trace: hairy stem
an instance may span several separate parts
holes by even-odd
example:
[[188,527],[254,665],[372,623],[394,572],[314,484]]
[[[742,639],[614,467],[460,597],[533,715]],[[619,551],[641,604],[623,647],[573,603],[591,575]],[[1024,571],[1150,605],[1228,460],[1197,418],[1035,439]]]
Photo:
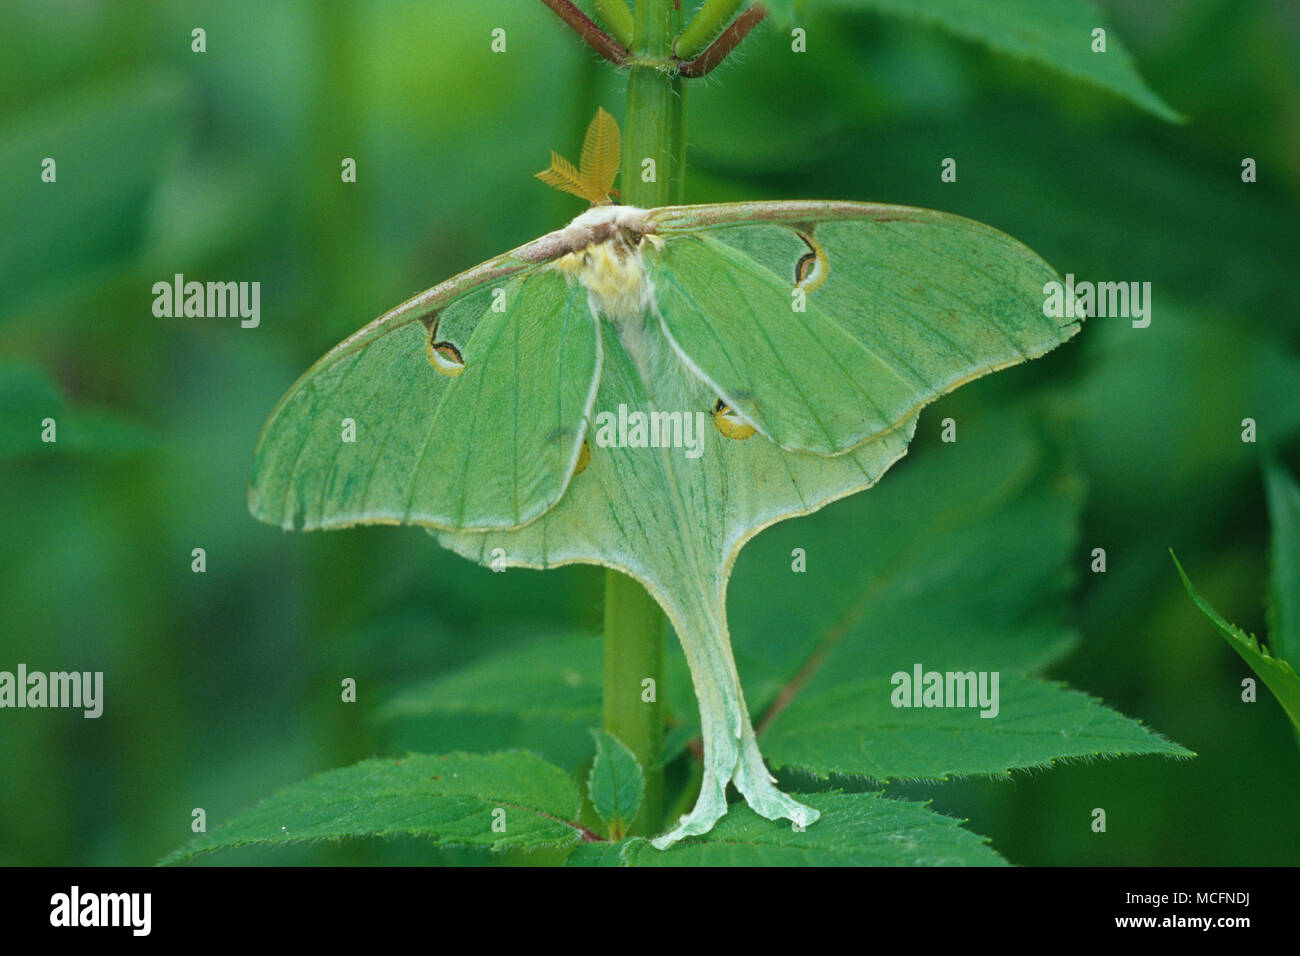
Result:
[[706,50],[693,58],[680,62],[680,75],[684,77],[696,78],[704,76],[720,64],[729,54],[767,15],[767,9],[761,4],[754,4],[728,26]]
[[670,144],[671,160],[670,185],[668,202],[677,205],[685,203],[685,185],[686,130],[685,125],[686,82],[678,75],[673,78],[674,112]]
[[629,74],[623,136],[622,198],[629,204],[650,208],[673,202],[673,178],[680,178],[680,145],[676,141],[682,130],[682,102],[671,72],[663,68],[669,61],[667,53],[676,16],[672,0],[636,0],[634,41],[631,49],[634,64]]
[[626,59],[626,49],[584,14],[569,0],[541,0],[580,36],[590,46],[608,60],[617,65],[622,65]]

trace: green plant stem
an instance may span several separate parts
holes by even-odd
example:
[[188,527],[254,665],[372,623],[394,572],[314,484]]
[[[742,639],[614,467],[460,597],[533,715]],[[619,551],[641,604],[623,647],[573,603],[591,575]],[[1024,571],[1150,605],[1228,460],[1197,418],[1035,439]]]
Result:
[[[664,645],[664,615],[658,605],[640,583],[618,571],[607,569],[605,576],[603,722],[603,728],[624,743],[638,759],[645,774],[645,790],[641,807],[636,818],[628,828],[627,835],[653,835],[659,828],[662,818],[663,792],[663,770],[655,768],[662,750],[664,728],[662,708],[660,703]],[[646,694],[646,679],[653,680],[653,694]]]
[[599,17],[611,35],[626,48],[631,45],[634,32],[634,23],[632,13],[625,0],[594,0],[594,7]]
[[[662,610],[639,582],[612,569],[605,572],[603,727],[633,751],[646,775],[645,793],[640,811],[628,830],[629,835],[653,835],[661,828],[663,807],[663,771],[658,766],[665,724],[661,705],[665,620]],[[622,202],[647,207],[666,205],[673,200],[674,179],[680,181],[680,145],[674,143],[682,135],[681,100],[674,88],[676,81],[670,74],[649,64],[634,65],[629,74],[623,137]],[[647,58],[665,56],[676,20],[672,0],[636,0],[632,54]],[[655,176],[648,182],[642,174],[646,157],[654,160]],[[646,680],[653,681],[653,695],[645,695]]]
[[[622,198],[625,203],[648,208],[672,203],[674,172],[681,159],[680,146],[674,142],[681,134],[681,100],[677,83],[671,73],[652,62],[666,63],[675,15],[672,0],[636,0],[632,66],[629,74],[623,136]],[[653,175],[648,182],[646,159],[653,160]]]
[[673,99],[672,104],[673,118],[669,148],[671,165],[669,190],[667,201],[672,204],[684,204],[685,184],[684,180],[686,147],[686,98],[687,84],[682,76],[675,74],[672,84]]
[[683,59],[688,59],[703,49],[736,15],[745,4],[746,0],[705,0],[705,2],[677,39],[673,53]]

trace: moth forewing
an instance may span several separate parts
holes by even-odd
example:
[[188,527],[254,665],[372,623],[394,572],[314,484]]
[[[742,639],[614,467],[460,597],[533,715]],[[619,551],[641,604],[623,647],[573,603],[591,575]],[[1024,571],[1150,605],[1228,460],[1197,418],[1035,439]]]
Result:
[[[581,452],[583,423],[595,394],[599,363],[599,339],[580,328],[593,322],[584,301],[579,312],[565,312],[570,289],[550,273],[550,294],[529,303],[521,293],[529,276],[543,276],[548,263],[566,250],[564,239],[554,232],[414,296],[339,343],[302,375],[275,407],[259,438],[249,492],[249,508],[257,518],[287,529],[307,530],[373,523],[407,523],[462,530],[516,526],[531,520],[559,500]],[[547,404],[519,396],[515,385],[538,382],[501,359],[521,344],[524,370],[546,367],[556,390]],[[519,340],[486,337],[469,346],[480,323],[511,315]],[[466,395],[472,387],[488,409],[473,432],[479,405],[454,399],[440,416],[447,395]],[[506,475],[471,488],[465,480],[496,467]],[[522,417],[518,427],[500,414],[518,400]],[[343,442],[339,424],[346,418],[355,423],[353,441]],[[458,475],[427,463],[456,459],[462,466]],[[459,358],[464,368],[454,378],[448,375],[451,356]],[[471,373],[481,359],[490,375]],[[489,492],[501,495],[494,504],[486,499]]]
[[974,378],[1046,352],[1078,331],[1077,323],[1059,323],[1042,315],[1042,288],[1058,274],[1026,247],[993,228],[948,214],[906,207],[840,202],[802,201],[673,207],[652,210],[645,218],[665,243],[665,254],[649,259],[664,331],[686,364],[709,383],[738,416],[785,449],[835,456],[902,425],[931,401]]
[[560,499],[578,460],[600,369],[600,339],[585,296],[553,271],[541,268],[522,272],[492,294],[488,308],[477,321],[464,347],[465,371],[450,382],[420,441],[418,454],[401,456],[402,462],[415,462],[409,477],[409,495],[402,520],[439,527],[475,530],[518,527],[536,518]]

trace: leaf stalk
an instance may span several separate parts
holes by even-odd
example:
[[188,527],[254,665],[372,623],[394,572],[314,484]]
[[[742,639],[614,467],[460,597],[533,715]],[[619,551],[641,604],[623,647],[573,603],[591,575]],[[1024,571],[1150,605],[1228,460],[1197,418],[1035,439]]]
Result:
[[578,9],[570,0],[542,0],[542,2],[554,12],[590,46],[604,58],[617,66],[623,66],[627,57],[627,49]]
[[731,52],[767,15],[767,9],[761,4],[756,4],[750,7],[735,20],[701,53],[693,58],[679,63],[679,71],[681,76],[689,78],[698,78],[706,75],[722,63]]

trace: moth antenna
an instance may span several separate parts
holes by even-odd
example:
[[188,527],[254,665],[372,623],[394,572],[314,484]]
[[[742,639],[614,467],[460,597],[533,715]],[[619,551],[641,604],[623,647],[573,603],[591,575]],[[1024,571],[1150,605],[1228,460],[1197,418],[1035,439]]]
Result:
[[548,168],[536,174],[536,178],[558,190],[571,193],[587,200],[594,206],[610,204],[612,196],[619,196],[613,185],[621,164],[621,134],[617,123],[611,115],[601,107],[587,128],[578,167],[553,150]]

